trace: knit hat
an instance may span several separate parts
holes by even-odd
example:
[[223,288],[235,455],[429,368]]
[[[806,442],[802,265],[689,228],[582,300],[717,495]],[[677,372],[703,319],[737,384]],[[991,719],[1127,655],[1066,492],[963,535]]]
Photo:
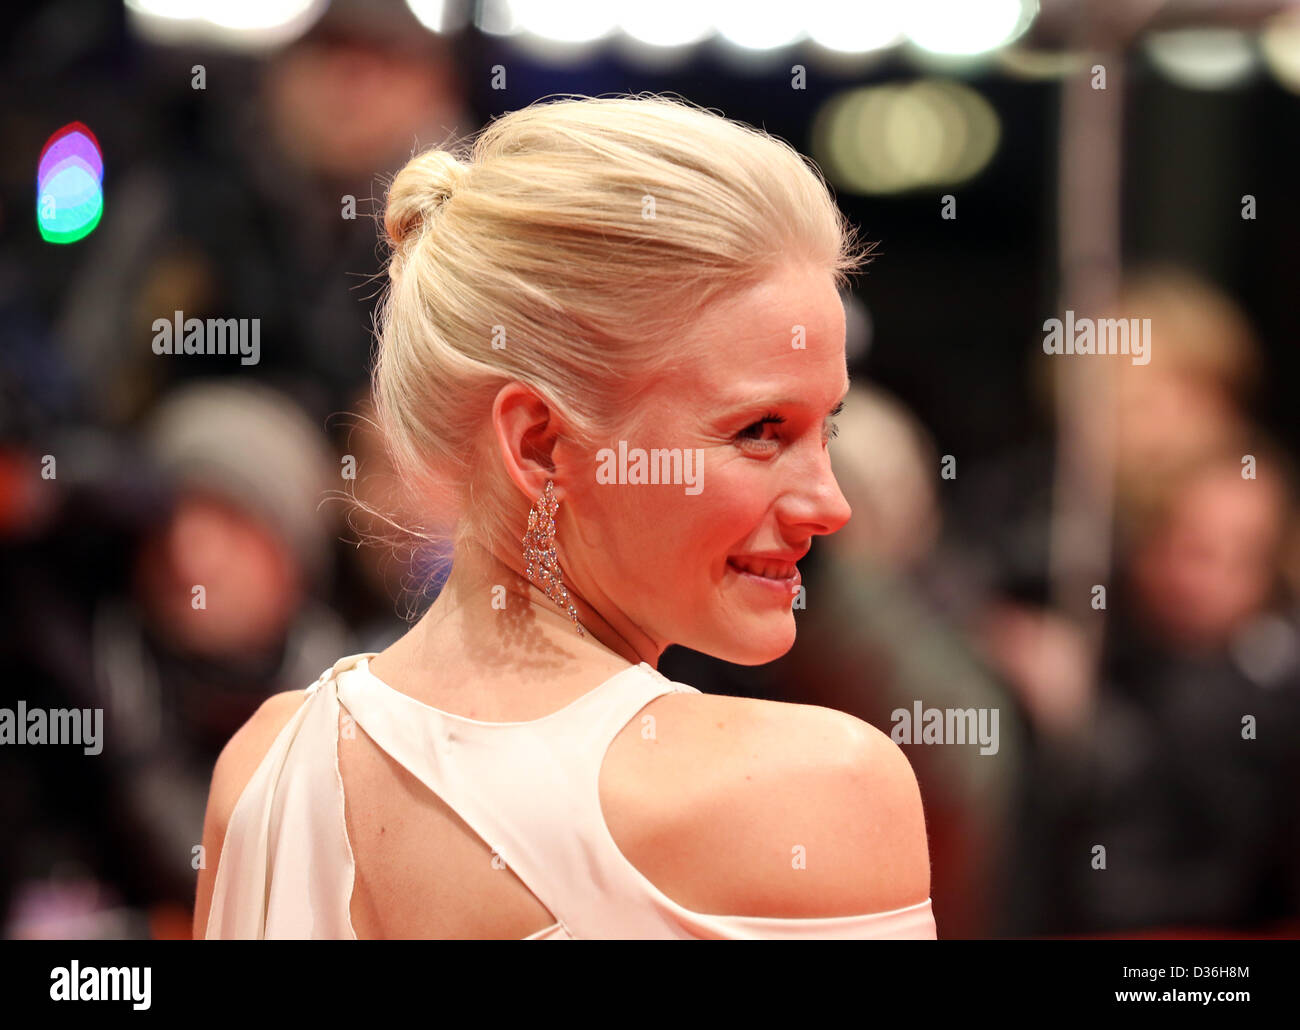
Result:
[[329,570],[330,542],[335,520],[332,506],[322,503],[326,491],[340,486],[331,447],[325,435],[291,397],[260,383],[230,379],[204,381],[182,387],[166,397],[148,420],[143,431],[143,444],[161,471],[177,489],[198,489],[218,493],[261,519],[290,545],[310,582],[321,583]]

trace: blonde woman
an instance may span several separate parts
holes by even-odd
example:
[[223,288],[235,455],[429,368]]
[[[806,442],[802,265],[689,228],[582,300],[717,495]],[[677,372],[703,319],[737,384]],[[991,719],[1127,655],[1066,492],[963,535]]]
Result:
[[228,744],[213,773],[194,925],[196,937],[487,938],[934,938],[927,837],[917,782],[900,749],[874,727],[829,708],[706,695],[655,671],[660,654],[674,642],[745,666],[773,661],[793,644],[799,560],[815,536],[837,532],[852,514],[834,479],[826,446],[848,384],[840,288],[866,257],[818,174],[785,142],[672,98],[644,96],[543,101],[493,121],[463,150],[419,153],[391,182],[384,221],[392,252],[372,383],[379,422],[402,479],[426,505],[454,503],[453,570],[436,603],[388,650],[344,657],[307,689],[272,696]]

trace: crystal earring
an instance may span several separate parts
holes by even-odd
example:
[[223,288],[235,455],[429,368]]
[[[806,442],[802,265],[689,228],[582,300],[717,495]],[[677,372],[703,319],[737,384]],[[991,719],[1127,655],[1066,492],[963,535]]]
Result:
[[527,576],[531,582],[536,576],[540,581],[539,585],[551,600],[563,609],[566,608],[580,636],[585,636],[576,611],[563,584],[555,550],[556,514],[558,503],[554,496],[552,481],[548,480],[541,498],[530,509],[526,533],[523,538],[523,556],[527,566]]

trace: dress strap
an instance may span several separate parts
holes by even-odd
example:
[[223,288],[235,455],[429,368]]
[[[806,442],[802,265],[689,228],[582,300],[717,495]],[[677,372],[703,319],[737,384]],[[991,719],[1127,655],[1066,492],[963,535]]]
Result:
[[337,768],[338,701],[332,690],[319,690],[328,683],[328,673],[307,689],[305,700],[280,731],[231,812],[222,846],[206,932],[206,938],[354,938],[348,915],[354,862],[346,836],[342,787]]
[[583,937],[590,933],[580,925],[583,912],[606,910],[636,884],[605,830],[599,807],[598,778],[605,751],[621,728],[655,697],[682,689],[644,664],[626,668],[557,712],[529,722],[488,723],[444,713],[384,684],[359,661],[337,673],[338,702],[374,742],[439,797],[493,850],[550,912]]

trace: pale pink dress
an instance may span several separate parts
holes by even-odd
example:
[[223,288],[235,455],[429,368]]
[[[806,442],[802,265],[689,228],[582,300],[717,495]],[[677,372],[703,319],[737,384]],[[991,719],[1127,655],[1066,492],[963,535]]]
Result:
[[557,712],[529,722],[489,723],[443,712],[393,689],[367,670],[371,652],[341,658],[308,689],[306,699],[279,734],[233,809],[221,852],[206,938],[356,938],[349,916],[355,864],[345,826],[343,785],[337,762],[340,705],[375,743],[447,803],[493,850],[558,920],[526,939],[643,938],[672,939],[752,939],[937,938],[930,900],[895,910],[855,916],[816,918],[766,918],[697,913],[676,904],[634,867],[616,845],[602,816],[597,781],[606,750],[619,732],[647,703],[666,693],[699,691],[669,680],[646,663],[628,667]]

